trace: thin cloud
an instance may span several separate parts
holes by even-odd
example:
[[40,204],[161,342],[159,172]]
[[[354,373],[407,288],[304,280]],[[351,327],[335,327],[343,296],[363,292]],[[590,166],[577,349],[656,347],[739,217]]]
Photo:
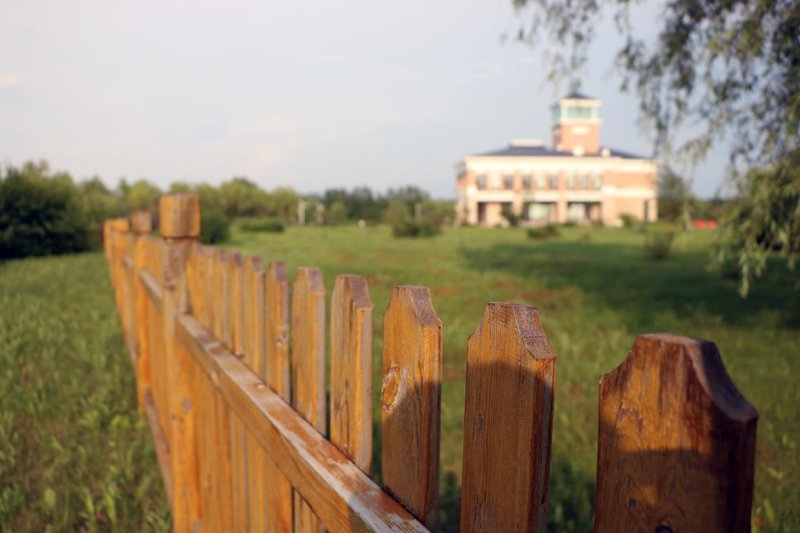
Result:
[[0,75],[0,87],[9,87],[17,84],[18,80],[17,75],[10,74],[5,75]]

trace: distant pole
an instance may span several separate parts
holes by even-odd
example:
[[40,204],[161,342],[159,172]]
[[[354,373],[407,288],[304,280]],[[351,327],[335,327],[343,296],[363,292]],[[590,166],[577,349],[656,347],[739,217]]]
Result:
[[298,204],[298,211],[297,215],[298,219],[298,226],[305,226],[305,220],[306,202],[302,198]]
[[415,219],[417,222],[421,221],[422,217],[422,207],[421,203],[416,203],[415,206]]

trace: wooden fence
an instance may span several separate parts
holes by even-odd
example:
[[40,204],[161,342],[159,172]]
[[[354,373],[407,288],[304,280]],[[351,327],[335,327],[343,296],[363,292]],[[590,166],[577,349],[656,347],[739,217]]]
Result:
[[[105,223],[105,249],[125,337],[136,373],[139,402],[151,428],[171,507],[175,531],[423,531],[436,529],[442,365],[442,328],[425,287],[396,286],[383,319],[383,390],[373,392],[373,307],[364,277],[350,275],[337,276],[328,308],[321,273],[314,267],[298,268],[291,289],[286,265],[198,244],[200,205],[194,194],[165,195],[160,199],[159,238],[151,234],[149,214],[140,212]],[[667,334],[640,335],[626,359],[600,381],[595,529],[608,532],[749,531],[757,413],[730,381],[714,343]],[[479,325],[467,342],[461,522],[464,531],[545,531],[557,357],[543,330],[535,306],[489,302]],[[370,480],[373,428],[372,397],[379,392],[381,401],[383,487]],[[326,384],[326,313],[330,314],[330,381]]]

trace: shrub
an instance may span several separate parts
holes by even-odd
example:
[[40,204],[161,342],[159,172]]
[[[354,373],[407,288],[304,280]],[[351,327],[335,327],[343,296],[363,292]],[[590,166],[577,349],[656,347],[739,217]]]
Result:
[[675,235],[674,231],[657,231],[648,233],[645,237],[645,251],[650,258],[656,260],[661,260],[665,259],[669,256]]
[[538,240],[551,238],[559,235],[559,231],[558,226],[553,224],[544,225],[544,226],[528,228],[527,233],[528,238]]
[[620,215],[620,219],[624,228],[632,228],[636,225],[638,221],[636,217],[628,213],[624,213]]
[[282,221],[274,218],[264,218],[260,219],[243,219],[238,226],[241,231],[250,233],[261,232],[279,233],[285,231],[285,226]]
[[89,221],[77,190],[70,176],[65,173],[50,174],[46,163],[26,163],[20,170],[9,166],[5,178],[0,181],[0,258],[16,258],[87,251],[90,246]]
[[518,226],[520,219],[520,217],[514,213],[510,207],[506,205],[502,208],[501,215],[509,224],[512,228]]
[[229,227],[230,223],[222,210],[218,209],[207,208],[201,214],[201,234],[199,238],[200,242],[207,244],[214,244],[226,241],[229,237]]
[[392,227],[392,232],[395,237],[428,237],[436,235],[441,232],[441,226],[444,221],[444,217],[436,216],[442,212],[437,209],[431,209],[427,215],[423,205],[421,220],[416,220],[411,214],[407,203],[401,200],[393,200],[384,212],[384,221]]

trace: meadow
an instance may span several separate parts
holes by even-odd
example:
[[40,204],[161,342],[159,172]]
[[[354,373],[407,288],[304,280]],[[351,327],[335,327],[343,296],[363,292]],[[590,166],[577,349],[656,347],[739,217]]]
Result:
[[[466,339],[478,324],[485,302],[498,300],[530,303],[539,307],[544,327],[558,357],[550,500],[550,529],[581,532],[591,528],[597,421],[598,379],[624,359],[637,334],[662,330],[716,341],[731,377],[759,413],[754,524],[756,531],[800,530],[799,390],[794,384],[800,375],[800,298],[795,288],[799,278],[777,262],[770,264],[768,275],[744,301],[736,292],[737,283],[707,269],[714,233],[699,231],[677,237],[671,256],[662,262],[649,259],[643,250],[644,235],[636,229],[563,228],[555,239],[529,240],[523,229],[452,229],[428,239],[394,239],[386,226],[364,227],[289,227],[285,233],[242,233],[234,229],[228,248],[287,263],[291,277],[298,266],[321,267],[329,297],[336,274],[357,273],[367,277],[375,310],[374,337],[376,416],[382,341],[382,319],[393,285],[410,284],[429,287],[436,310],[443,323],[444,379],[442,390],[441,521],[444,531],[457,529],[461,459]],[[102,254],[7,262],[0,265],[0,380],[3,397],[0,413],[0,530],[82,529],[159,530],[167,528],[168,516],[146,427],[137,419],[132,374],[124,351]],[[375,478],[380,479],[379,441],[376,441]]]

